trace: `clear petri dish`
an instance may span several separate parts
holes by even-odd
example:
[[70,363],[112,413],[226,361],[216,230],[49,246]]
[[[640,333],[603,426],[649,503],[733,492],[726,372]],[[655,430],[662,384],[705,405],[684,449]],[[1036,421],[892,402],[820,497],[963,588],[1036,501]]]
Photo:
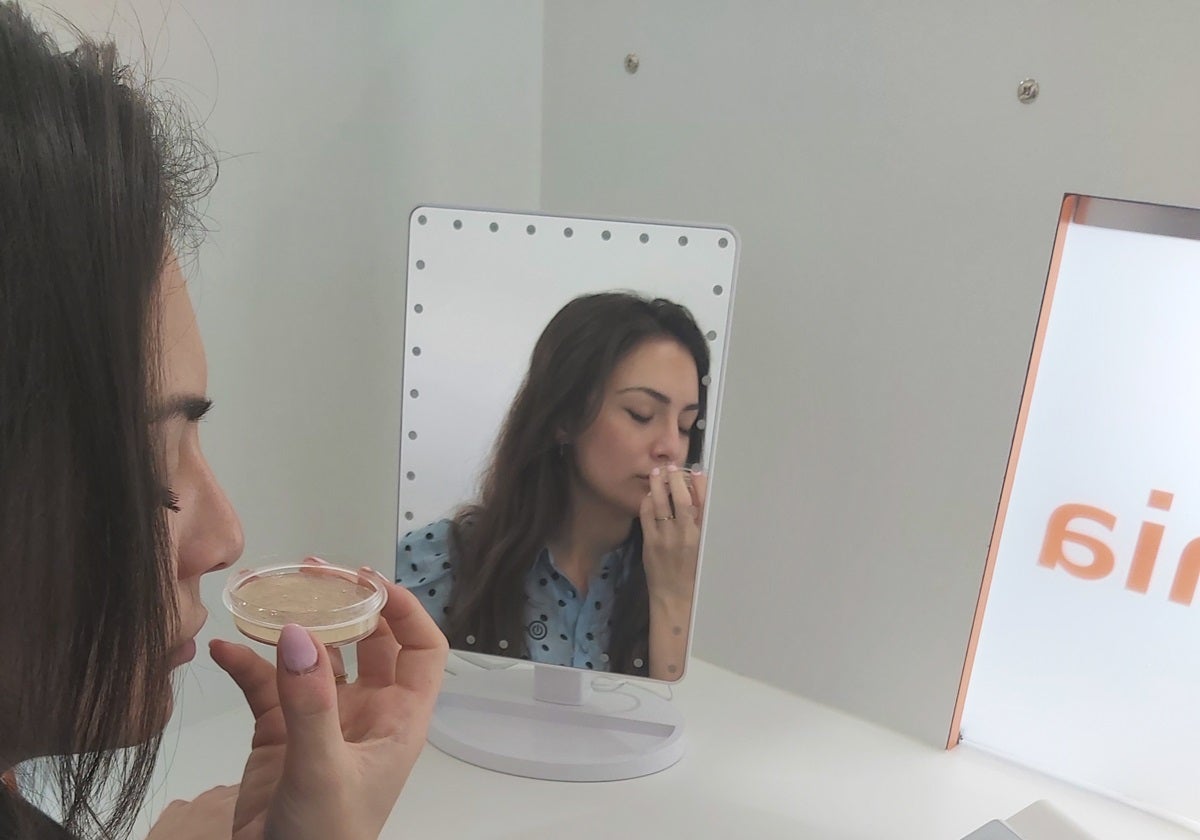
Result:
[[334,647],[350,644],[369,636],[374,630],[388,595],[382,583],[355,571],[328,565],[292,564],[243,571],[229,577],[222,595],[223,602],[232,615],[237,629],[251,639],[270,645],[277,644],[283,627],[291,622],[305,627],[324,645]]

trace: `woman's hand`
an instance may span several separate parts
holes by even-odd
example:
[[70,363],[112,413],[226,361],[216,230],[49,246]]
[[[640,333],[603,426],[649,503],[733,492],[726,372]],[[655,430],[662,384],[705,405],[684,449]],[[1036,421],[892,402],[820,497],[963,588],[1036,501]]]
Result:
[[148,834],[145,840],[228,840],[231,836],[234,819],[234,810],[240,788],[236,786],[219,786],[205,792],[191,801],[177,800],[168,804]]
[[667,606],[690,609],[696,580],[700,536],[707,483],[707,477],[700,473],[691,473],[691,487],[685,479],[683,470],[672,465],[664,469],[655,469],[650,476],[650,493],[643,501],[639,512],[643,535],[643,560],[651,599]]
[[[233,821],[233,840],[373,840],[377,838],[421,750],[441,682],[448,649],[447,640],[413,594],[385,579],[389,596],[375,633],[357,644],[358,680],[337,686],[329,652],[306,631],[292,624],[285,629],[277,651],[276,668],[245,646],[216,641],[211,644],[211,656],[240,686],[256,719],[251,753],[245,768]],[[383,576],[365,567],[361,574]]]

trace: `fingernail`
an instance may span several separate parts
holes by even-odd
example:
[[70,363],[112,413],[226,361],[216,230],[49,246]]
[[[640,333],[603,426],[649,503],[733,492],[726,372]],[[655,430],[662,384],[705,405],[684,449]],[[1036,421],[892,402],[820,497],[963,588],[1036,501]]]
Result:
[[652,469],[651,474],[653,476],[659,476],[661,472],[660,468],[656,467]]
[[282,629],[278,644],[285,668],[294,675],[300,675],[308,673],[316,668],[318,657],[318,653],[307,631],[299,625],[289,624]]
[[313,556],[308,557],[304,562],[309,563],[316,565],[329,566],[330,564],[326,561],[321,558]]
[[678,469],[676,465],[672,464],[667,467],[669,472],[674,472]]

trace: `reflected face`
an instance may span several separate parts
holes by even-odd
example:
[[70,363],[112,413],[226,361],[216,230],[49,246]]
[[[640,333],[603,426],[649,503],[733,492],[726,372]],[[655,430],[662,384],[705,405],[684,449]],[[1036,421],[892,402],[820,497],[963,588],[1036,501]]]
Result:
[[199,579],[204,574],[230,566],[241,556],[244,542],[240,522],[229,501],[218,484],[201,450],[198,423],[210,404],[206,397],[207,369],[204,350],[187,287],[176,261],[171,260],[160,285],[162,376],[160,401],[154,420],[154,436],[162,448],[163,467],[175,509],[167,513],[176,578],[176,590],[179,613],[179,630],[169,655],[172,667],[188,662],[197,652],[194,639],[208,615],[200,600]]
[[605,384],[602,403],[596,419],[574,440],[575,460],[583,489],[632,517],[636,517],[649,488],[649,474],[655,467],[682,466],[688,454],[690,433],[699,415],[699,377],[695,362],[685,347],[674,339],[658,338],[643,342],[621,360]]

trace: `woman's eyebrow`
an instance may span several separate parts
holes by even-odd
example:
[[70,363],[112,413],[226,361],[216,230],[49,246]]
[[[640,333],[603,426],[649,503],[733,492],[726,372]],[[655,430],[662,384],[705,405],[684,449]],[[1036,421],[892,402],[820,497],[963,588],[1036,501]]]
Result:
[[190,394],[182,394],[173,396],[160,406],[153,416],[153,422],[160,422],[180,417],[184,418],[189,422],[199,422],[211,408],[213,404],[211,400],[202,396]]
[[[645,393],[657,401],[664,405],[671,405],[671,399],[655,389],[644,386],[632,386],[620,390],[616,393],[621,394],[634,391]],[[696,403],[683,407],[682,412],[697,411],[701,407]]]

